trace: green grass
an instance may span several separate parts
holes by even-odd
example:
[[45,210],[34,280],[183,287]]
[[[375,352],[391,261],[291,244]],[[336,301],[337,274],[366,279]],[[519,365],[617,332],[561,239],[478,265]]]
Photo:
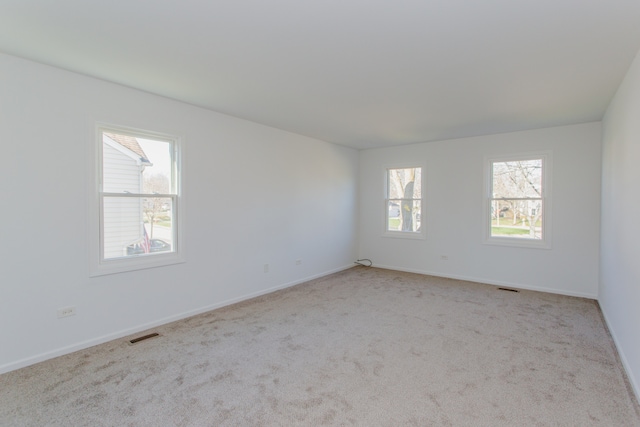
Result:
[[[523,226],[523,222],[522,220],[518,220],[516,224],[513,224],[513,222],[512,218],[500,218],[500,220],[498,224],[496,219],[492,219],[491,223],[493,227],[510,226]],[[542,219],[538,219],[536,223],[536,227],[541,227],[542,225]],[[529,223],[526,221],[524,221],[524,225],[528,228]]]
[[529,233],[529,229],[506,227],[502,227],[492,226],[491,228],[492,232],[492,236],[507,235],[528,235]]
[[[166,215],[161,215],[156,217],[154,221],[154,225],[157,225],[167,227],[171,227],[172,225],[171,217]],[[149,224],[149,222],[147,218],[144,219],[144,224]]]
[[391,230],[398,230],[400,225],[400,219],[398,218],[390,218],[389,220],[388,229]]

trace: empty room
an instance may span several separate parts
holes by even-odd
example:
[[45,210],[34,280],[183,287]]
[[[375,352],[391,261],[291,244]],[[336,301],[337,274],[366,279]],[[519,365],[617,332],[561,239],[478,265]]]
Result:
[[640,1],[511,1],[256,1],[110,2],[1,0],[0,5],[0,180],[3,198],[0,233],[0,425],[5,426],[530,426],[640,426],[640,220]]

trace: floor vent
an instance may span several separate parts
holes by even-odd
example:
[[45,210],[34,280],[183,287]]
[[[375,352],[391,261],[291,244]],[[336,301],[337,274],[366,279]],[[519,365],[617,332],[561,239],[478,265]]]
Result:
[[159,335],[158,333],[152,333],[147,335],[146,335],[133,339],[129,341],[129,344],[136,344],[142,341],[156,337],[160,336]]
[[515,292],[513,293],[517,293],[521,292],[519,290],[507,288],[499,287],[498,290],[504,291]]

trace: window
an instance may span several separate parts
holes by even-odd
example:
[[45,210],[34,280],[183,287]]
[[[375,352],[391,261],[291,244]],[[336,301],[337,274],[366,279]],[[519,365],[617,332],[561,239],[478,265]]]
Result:
[[488,163],[488,191],[486,207],[488,227],[487,241],[499,244],[548,247],[549,220],[548,213],[549,157],[547,153],[530,156],[516,157],[504,159],[490,159]]
[[407,237],[413,236],[422,237],[422,168],[418,167],[409,167],[407,168],[390,168],[386,170],[385,228],[386,234]]
[[185,214],[180,189],[180,140],[176,137],[130,129],[106,126],[97,126],[97,219],[98,249],[92,257],[92,275],[104,274],[183,262],[182,236],[185,232],[178,219]]

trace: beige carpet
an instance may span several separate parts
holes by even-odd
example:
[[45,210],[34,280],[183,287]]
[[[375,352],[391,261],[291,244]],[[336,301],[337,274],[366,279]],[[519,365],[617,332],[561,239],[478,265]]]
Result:
[[390,426],[640,426],[640,414],[595,301],[527,291],[511,293],[492,286],[364,267],[358,267],[308,283],[152,330],[162,335],[130,346],[125,338],[0,376],[0,426],[308,426],[331,425]]

